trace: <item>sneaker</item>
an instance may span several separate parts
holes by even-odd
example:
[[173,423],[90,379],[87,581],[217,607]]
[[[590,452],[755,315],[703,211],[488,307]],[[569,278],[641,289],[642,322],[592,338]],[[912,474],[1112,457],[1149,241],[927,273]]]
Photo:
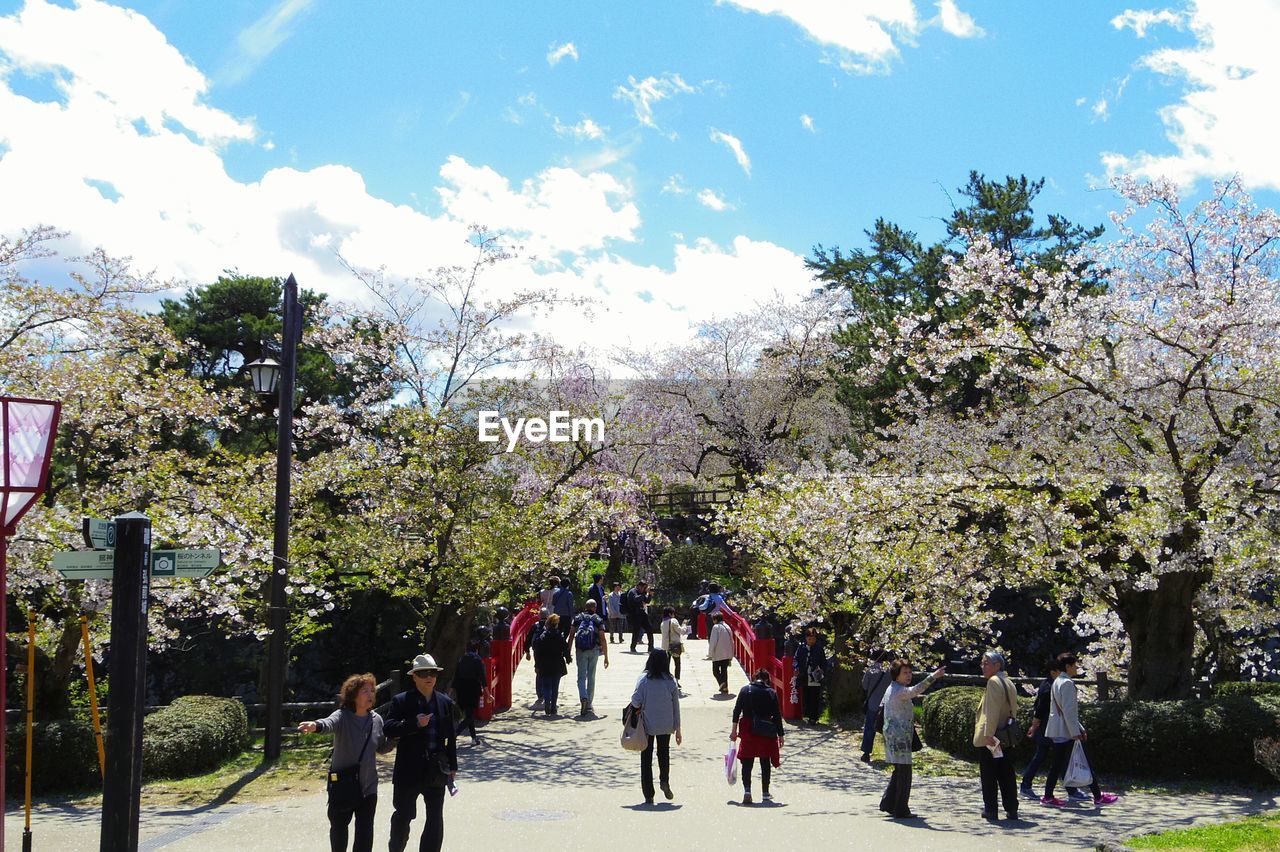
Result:
[[1068,802],[1055,797],[1043,796],[1039,799],[1041,804],[1047,806],[1059,807],[1059,808],[1067,806]]
[[674,794],[670,786],[663,786],[661,789],[666,799],[670,800],[673,799]]
[[762,795],[762,801],[767,802],[771,802],[773,799],[771,793],[765,791]]
[[1035,793],[1032,787],[1024,785],[1020,787],[1020,794],[1025,798],[1034,800],[1040,798],[1038,794]]
[[1083,800],[1091,800],[1092,798],[1091,794],[1079,789],[1072,789],[1068,791],[1068,799],[1080,801]]
[[537,710],[538,709],[542,709],[544,704],[544,700],[540,698],[536,700],[531,709]]
[[868,752],[864,752],[861,756],[860,761],[866,763],[870,764],[871,760],[871,754]]
[[742,801],[742,805],[749,805],[753,803],[752,795],[749,793],[744,793]]
[[981,813],[982,818],[989,821],[993,821],[998,819],[998,813],[994,811],[983,810]]
[[1118,795],[1110,793],[1103,793],[1098,797],[1093,799],[1093,803],[1095,806],[1099,806],[1112,804],[1118,801],[1119,797]]

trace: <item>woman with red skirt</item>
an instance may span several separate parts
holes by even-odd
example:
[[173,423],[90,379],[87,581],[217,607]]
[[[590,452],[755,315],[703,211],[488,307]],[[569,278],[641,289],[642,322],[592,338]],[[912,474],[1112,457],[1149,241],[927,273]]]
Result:
[[772,801],[769,788],[771,768],[780,766],[780,756],[784,735],[783,724],[778,696],[771,686],[772,677],[768,670],[760,669],[755,674],[751,682],[739,691],[733,712],[730,740],[738,740],[738,760],[742,763],[741,772],[744,791],[743,805],[752,805],[751,778],[756,758],[760,760],[762,786],[762,802]]

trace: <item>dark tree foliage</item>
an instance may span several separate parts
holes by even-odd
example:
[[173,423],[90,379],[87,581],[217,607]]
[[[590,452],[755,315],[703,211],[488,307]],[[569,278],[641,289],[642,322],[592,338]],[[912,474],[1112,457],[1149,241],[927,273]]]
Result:
[[[959,193],[969,203],[955,210],[944,220],[947,239],[926,247],[913,232],[881,218],[866,232],[868,247],[849,251],[817,245],[807,265],[828,289],[846,291],[851,301],[846,325],[837,335],[839,396],[856,427],[866,431],[887,425],[893,417],[887,402],[918,377],[898,361],[889,365],[868,382],[854,377],[869,364],[875,332],[890,327],[903,315],[925,315],[924,334],[939,333],[945,323],[972,310],[973,302],[940,300],[947,259],[963,256],[975,234],[985,235],[997,246],[1010,253],[1018,267],[1061,270],[1071,254],[1103,233],[1102,226],[1087,228],[1050,214],[1045,225],[1037,225],[1033,204],[1045,181],[1010,177],[998,182],[973,171]],[[977,385],[985,366],[978,358],[949,372],[939,386],[919,385],[941,405],[957,413],[986,403],[987,397]],[[1085,290],[1100,287],[1098,276],[1087,267],[1073,267]]]
[[[196,377],[211,382],[216,388],[251,392],[245,365],[264,356],[279,358],[279,343],[283,334],[282,303],[283,283],[281,279],[226,274],[208,285],[195,288],[181,298],[162,301],[161,316],[178,340],[186,344],[179,355],[183,367]],[[349,404],[360,390],[345,372],[339,371],[333,356],[308,341],[308,332],[326,296],[303,288],[299,294],[304,316],[303,342],[298,351],[296,410],[313,403]],[[274,417],[254,421],[246,420],[218,438],[222,446],[245,452],[263,451],[275,445]],[[275,402],[271,397],[258,400],[264,410],[273,410]],[[177,440],[199,443],[199,436],[185,436]]]

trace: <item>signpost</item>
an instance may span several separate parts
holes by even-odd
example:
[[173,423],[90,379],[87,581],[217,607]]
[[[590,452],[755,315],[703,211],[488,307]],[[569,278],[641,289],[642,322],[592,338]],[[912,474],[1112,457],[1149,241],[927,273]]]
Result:
[[106,549],[111,549],[115,548],[116,530],[114,522],[85,516],[82,520],[82,531],[86,546],[93,548]]
[[85,517],[81,527],[87,545],[106,549],[55,553],[52,566],[67,580],[112,579],[112,602],[110,680],[104,772],[103,817],[100,841],[100,852],[129,852],[137,849],[142,761],[142,734],[147,634],[147,614],[150,584],[153,578],[203,578],[213,572],[221,563],[219,549],[151,550],[152,533],[149,519],[136,511],[109,521]]

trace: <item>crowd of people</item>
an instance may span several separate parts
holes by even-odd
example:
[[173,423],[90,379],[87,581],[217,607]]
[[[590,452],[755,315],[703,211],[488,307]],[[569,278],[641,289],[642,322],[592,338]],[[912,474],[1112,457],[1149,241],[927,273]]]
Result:
[[[510,638],[509,612],[498,610],[496,626],[479,630],[456,665],[451,695],[435,688],[442,668],[429,653],[416,656],[411,669],[412,687],[394,696],[384,717],[374,711],[376,682],[372,674],[353,675],[341,685],[340,707],[326,718],[301,723],[300,731],[332,733],[328,810],[331,850],[345,851],[354,819],[354,852],[370,852],[377,801],[376,754],[395,753],[389,850],[399,852],[406,847],[419,798],[423,800],[425,821],[419,847],[423,852],[442,848],[444,828],[443,811],[446,792],[456,793],[457,737],[463,733],[479,744],[475,718],[484,683],[489,637]],[[648,742],[640,753],[640,786],[646,804],[653,804],[658,791],[671,800],[671,740],[682,744],[680,663],[700,613],[709,621],[708,657],[720,696],[728,696],[728,668],[734,656],[734,637],[725,619],[726,601],[720,588],[711,583],[692,605],[690,624],[682,623],[673,606],[664,607],[657,647],[648,611],[653,594],[643,580],[624,592],[618,582],[608,591],[597,573],[580,607],[576,606],[569,579],[553,578],[541,592],[539,619],[525,638],[524,655],[533,661],[537,699],[532,710],[558,716],[560,682],[576,659],[579,716],[593,718],[597,667],[610,665],[609,646],[620,645],[626,628],[631,632],[630,653],[645,645],[647,658],[624,717],[638,716]],[[1066,789],[1066,800],[1054,794],[1088,735],[1080,723],[1074,678],[1080,672],[1077,658],[1067,652],[1050,661],[1049,676],[1038,689],[1028,735],[1037,747],[1018,784],[1012,752],[1022,734],[1017,722],[1018,696],[1001,653],[989,650],[979,661],[986,688],[975,710],[973,744],[979,766],[983,817],[997,820],[1001,806],[1010,820],[1018,817],[1019,795],[1059,808],[1078,798],[1103,806],[1116,801],[1116,795],[1102,792],[1096,778]],[[885,665],[873,661],[862,680],[867,710],[861,743],[861,760],[870,762],[877,732],[883,735],[884,761],[893,768],[878,808],[895,819],[914,818],[910,805],[914,753],[921,748],[912,702],[947,674],[942,666],[915,683],[912,663],[900,657]],[[744,805],[753,805],[753,775],[759,762],[761,802],[770,803],[772,770],[780,766],[785,734],[782,707],[771,668],[761,667],[735,696],[728,736],[733,746],[725,761],[739,765]],[[817,628],[807,627],[795,647],[790,700],[801,709],[801,724],[819,724],[824,690],[833,665]],[[1047,758],[1050,766],[1043,795],[1037,796],[1031,786]],[[652,769],[655,753],[659,769],[656,788]]]

